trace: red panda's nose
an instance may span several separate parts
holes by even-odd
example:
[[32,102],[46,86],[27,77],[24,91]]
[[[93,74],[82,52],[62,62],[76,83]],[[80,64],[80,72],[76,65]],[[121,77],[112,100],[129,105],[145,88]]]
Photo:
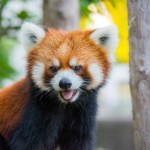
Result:
[[60,80],[59,84],[60,88],[61,88],[66,90],[70,88],[72,84],[70,80],[66,78],[64,78]]

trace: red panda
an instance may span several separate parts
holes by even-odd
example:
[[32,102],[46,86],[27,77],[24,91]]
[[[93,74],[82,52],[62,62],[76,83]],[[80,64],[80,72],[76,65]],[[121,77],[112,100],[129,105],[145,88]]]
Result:
[[40,27],[31,23],[24,23],[21,30],[22,36],[22,40],[28,53],[27,54],[27,73],[26,77],[10,86],[0,90],[0,133],[6,140],[10,149],[11,150],[30,150],[28,149],[37,150],[54,150],[58,145],[61,150],[93,150],[94,133],[96,112],[97,108],[97,92],[105,83],[108,77],[110,70],[112,61],[111,56],[118,43],[118,34],[116,26],[112,25],[94,30],[79,31],[79,30],[66,32],[66,31],[50,29],[46,30],[46,31]]

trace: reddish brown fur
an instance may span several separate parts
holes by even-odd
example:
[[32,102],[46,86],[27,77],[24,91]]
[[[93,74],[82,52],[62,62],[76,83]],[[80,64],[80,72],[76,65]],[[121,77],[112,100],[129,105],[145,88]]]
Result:
[[[104,76],[104,80],[107,76],[109,71],[110,65],[107,54],[107,51],[101,47],[95,44],[96,43],[89,38],[89,37],[92,31],[72,31],[70,32],[58,31],[51,29],[49,29],[42,41],[33,48],[30,51],[28,55],[28,63],[29,61],[28,70],[28,77],[31,78],[31,73],[32,67],[35,63],[37,60],[43,62],[45,65],[45,74],[48,74],[52,76],[49,71],[49,66],[53,65],[52,58],[54,56],[59,60],[61,65],[60,67],[63,68],[69,68],[69,63],[70,59],[74,57],[77,58],[77,62],[81,65],[83,66],[84,71],[92,77],[88,71],[87,66],[88,68],[88,65],[95,62],[99,64],[102,68]],[[7,139],[8,139],[19,120],[20,118],[21,113],[28,100],[28,96],[29,90],[28,83],[27,79],[22,79],[14,84],[14,85],[8,87],[1,90],[0,91],[0,133]]]
[[7,139],[9,138],[13,130],[16,126],[16,125],[20,118],[21,113],[23,109],[23,108],[27,102],[28,98],[28,88],[27,79],[23,79],[8,87],[0,90],[0,133]]
[[70,59],[75,57],[76,58],[79,65],[82,65],[87,74],[90,74],[87,69],[89,68],[87,68],[90,64],[95,62],[99,64],[103,71],[104,76],[104,80],[107,76],[109,71],[110,65],[110,63],[108,59],[108,55],[106,50],[98,45],[96,45],[96,43],[90,39],[90,35],[93,31],[73,31],[69,32],[53,30],[54,29],[49,29],[46,35],[42,41],[33,48],[29,54],[28,61],[30,62],[29,65],[29,75],[31,78],[31,73],[32,67],[37,60],[40,61],[45,64],[46,68],[45,73],[48,74],[50,73],[48,68],[53,65],[52,59],[53,57],[57,58],[60,62],[61,66],[59,67],[62,69],[66,69],[70,68],[69,63]]

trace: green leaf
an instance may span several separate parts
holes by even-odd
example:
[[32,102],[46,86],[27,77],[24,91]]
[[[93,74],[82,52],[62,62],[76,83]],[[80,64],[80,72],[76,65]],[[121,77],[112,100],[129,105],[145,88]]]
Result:
[[0,59],[1,57],[0,62],[0,81],[4,80],[3,79],[9,78],[13,79],[12,78],[15,74],[16,73],[14,69],[10,64],[9,62],[9,58],[11,51],[12,47],[13,47],[15,42],[14,40],[7,37],[3,37],[1,38],[0,39]]
[[10,0],[1,0],[1,8],[5,6],[9,1]]
[[17,17],[23,20],[24,20],[31,17],[27,11],[23,10],[17,14]]

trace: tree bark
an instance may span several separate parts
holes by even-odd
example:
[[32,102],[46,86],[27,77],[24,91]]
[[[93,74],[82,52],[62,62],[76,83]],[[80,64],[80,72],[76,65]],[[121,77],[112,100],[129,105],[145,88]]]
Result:
[[129,28],[129,35],[130,57],[130,84],[131,92],[133,107],[133,121],[134,135],[135,149],[138,150],[150,150],[150,0],[128,0],[128,6]]
[[68,31],[74,29],[78,29],[79,27],[79,20],[80,16],[79,5],[79,0],[43,0],[43,14],[44,18],[43,23],[45,26],[54,28],[59,29],[67,30]]

